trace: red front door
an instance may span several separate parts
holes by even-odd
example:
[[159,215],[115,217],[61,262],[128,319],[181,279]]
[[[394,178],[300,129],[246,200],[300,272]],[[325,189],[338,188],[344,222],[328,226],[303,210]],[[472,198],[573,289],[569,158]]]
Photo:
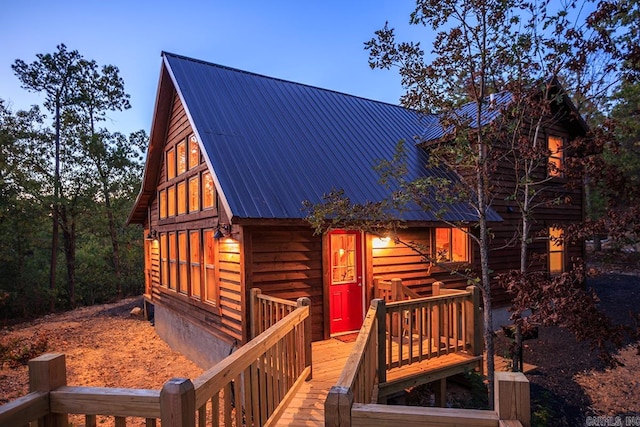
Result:
[[329,284],[330,300],[330,333],[334,334],[342,332],[357,330],[361,327],[363,319],[363,294],[361,233],[351,231],[334,231],[329,234],[330,272]]

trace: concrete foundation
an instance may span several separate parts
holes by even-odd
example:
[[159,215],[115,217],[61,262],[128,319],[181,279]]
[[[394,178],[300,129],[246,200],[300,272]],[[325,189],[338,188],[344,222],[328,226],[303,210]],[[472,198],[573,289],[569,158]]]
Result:
[[174,350],[179,352],[202,368],[207,369],[213,366],[220,361],[228,356],[234,348],[234,343],[226,341],[214,335],[202,327],[191,322],[179,316],[172,311],[164,307],[157,305],[154,308],[154,321],[157,334]]

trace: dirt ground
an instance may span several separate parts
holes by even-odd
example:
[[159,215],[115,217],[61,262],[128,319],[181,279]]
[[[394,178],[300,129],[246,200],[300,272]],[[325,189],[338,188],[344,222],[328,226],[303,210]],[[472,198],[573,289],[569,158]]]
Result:
[[[47,352],[64,353],[66,358],[68,385],[83,386],[158,389],[169,379],[175,377],[195,378],[203,372],[200,368],[180,354],[172,350],[155,332],[154,327],[140,316],[133,316],[129,313],[135,307],[142,307],[142,297],[123,300],[113,304],[80,308],[69,312],[51,315],[28,323],[5,328],[0,331],[0,342],[5,343],[12,339],[23,338],[30,342],[45,338],[48,344]],[[26,366],[13,367],[11,363],[6,362],[0,368],[0,405],[28,393],[28,370]],[[72,425],[81,425],[81,421],[71,418]]]
[[[47,352],[58,352],[66,354],[68,385],[160,389],[165,381],[173,377],[195,378],[203,371],[179,353],[175,352],[157,336],[153,327],[149,322],[130,314],[133,307],[142,307],[142,299],[138,297],[107,305],[81,308],[70,312],[51,315],[28,323],[20,324],[0,330],[0,343],[16,338],[23,338],[32,342],[40,337],[48,342]],[[525,361],[539,367],[528,375],[531,384],[532,410],[540,425],[557,426],[586,426],[587,416],[627,415],[640,416],[640,357],[632,345],[620,351],[619,359],[625,365],[612,370],[603,366],[585,343],[578,343],[569,332],[561,328],[545,328],[540,330],[539,338],[526,342]],[[629,324],[631,314],[640,312],[640,276],[636,259],[634,269],[608,267],[589,279],[588,286],[594,288],[601,299],[600,305],[616,322]],[[0,405],[28,393],[28,371],[26,367],[4,363],[0,368]],[[498,352],[509,344],[498,335]],[[82,423],[72,420],[76,426]]]

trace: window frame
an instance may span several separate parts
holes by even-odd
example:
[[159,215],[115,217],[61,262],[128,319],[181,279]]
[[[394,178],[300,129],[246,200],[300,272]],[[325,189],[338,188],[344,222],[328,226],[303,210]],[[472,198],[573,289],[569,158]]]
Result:
[[166,177],[167,181],[168,181],[176,177],[176,152],[175,147],[171,147],[170,149],[166,151],[165,157]]
[[[188,138],[188,155],[187,170],[190,170],[196,167],[200,164],[200,151],[198,141],[193,133]],[[196,153],[194,159],[194,152]],[[195,147],[195,152],[194,150]]]
[[[444,227],[434,227],[432,234],[432,257],[439,263],[470,263],[471,261],[470,240],[469,242],[468,228]],[[449,236],[447,238],[448,242],[447,257],[445,258],[438,254],[438,230],[447,231]],[[454,248],[459,246],[457,245],[454,246],[455,241],[454,237],[454,233],[462,233],[464,240],[464,259],[454,259],[456,253],[459,252]]]
[[[202,211],[216,208],[216,195],[215,184],[211,172],[208,170],[202,173],[202,186],[201,184],[202,204],[201,209]],[[210,181],[212,190],[211,195],[211,204],[209,205],[206,204],[206,193],[207,195],[206,188],[207,180],[206,175]]]
[[[565,266],[566,254],[566,245],[562,236],[564,229],[559,227],[548,227],[548,233],[549,235],[547,249],[548,260],[547,265],[549,274],[554,275],[558,275],[564,273],[566,270]],[[560,269],[556,269],[552,270],[552,266],[554,263],[553,259],[557,255],[559,255]],[[554,242],[554,238],[562,239],[560,241],[556,240]]]
[[[192,213],[201,211],[200,202],[200,177],[198,173],[188,179],[187,185],[188,191],[188,204],[187,208],[189,213]],[[194,198],[194,189],[191,184],[195,181],[195,201]],[[195,209],[192,202],[195,202]]]
[[176,176],[179,176],[185,173],[188,169],[188,164],[187,153],[186,142],[184,140],[176,144],[175,148],[176,152]]
[[[556,135],[547,135],[547,148],[550,154],[547,158],[547,176],[554,178],[560,178],[564,177],[563,167],[565,162],[564,156],[565,140],[563,137]],[[552,140],[556,141],[552,146]],[[551,168],[551,164],[556,167]]]

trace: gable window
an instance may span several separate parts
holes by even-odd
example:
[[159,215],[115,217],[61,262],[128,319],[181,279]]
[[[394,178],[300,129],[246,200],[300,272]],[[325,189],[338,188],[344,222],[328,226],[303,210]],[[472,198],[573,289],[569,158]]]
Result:
[[166,190],[161,190],[159,193],[159,218],[162,219],[167,217],[167,197]]
[[169,233],[169,275],[168,286],[172,289],[176,289],[177,277],[177,244],[176,233]]
[[189,212],[194,212],[200,210],[199,184],[199,176],[197,175],[189,179],[189,184],[188,188],[189,194]]
[[168,150],[166,154],[166,160],[167,180],[169,180],[175,178],[176,174],[176,162],[175,149],[171,148],[173,149]]
[[468,242],[467,229],[447,228],[435,228],[434,249],[435,247],[434,256],[438,262],[469,262],[469,246]]
[[559,274],[564,272],[564,242],[562,239],[563,229],[560,228],[550,227],[549,232],[548,255],[549,273],[554,274]]
[[167,190],[167,213],[169,217],[175,216],[176,214],[176,205],[175,188],[174,186],[170,186]]
[[169,279],[168,268],[169,270],[168,263],[168,258],[167,254],[168,246],[168,237],[166,233],[161,233],[160,238],[160,251],[161,273],[161,286],[168,287]]
[[205,284],[205,296],[207,302],[216,303],[217,299],[217,289],[215,277],[215,247],[214,230],[210,229],[204,231],[203,235],[204,243],[204,260],[205,272],[204,276]]
[[201,266],[200,236],[200,230],[190,231],[189,236],[190,263],[191,265],[190,277],[191,281],[190,285],[191,291],[191,295],[199,299],[201,294],[200,286]]
[[187,166],[186,149],[184,141],[177,144],[176,146],[177,168],[177,176],[187,171]]
[[185,180],[177,183],[177,215],[185,214],[187,210],[187,205],[186,185]]
[[212,177],[209,171],[202,174],[203,198],[203,209],[208,209],[214,207],[215,199],[215,189]]
[[562,177],[563,155],[563,138],[556,136],[548,136],[547,140],[548,144],[549,155],[548,162],[548,172],[549,176],[556,177]]
[[198,165],[200,161],[200,154],[199,149],[198,142],[194,134],[189,137],[189,166],[188,164],[189,169],[192,169]]
[[188,269],[187,260],[187,236],[186,232],[182,231],[178,233],[178,249],[179,271],[179,275],[178,288],[179,292],[183,293],[187,293],[187,288],[188,280],[187,273]]

